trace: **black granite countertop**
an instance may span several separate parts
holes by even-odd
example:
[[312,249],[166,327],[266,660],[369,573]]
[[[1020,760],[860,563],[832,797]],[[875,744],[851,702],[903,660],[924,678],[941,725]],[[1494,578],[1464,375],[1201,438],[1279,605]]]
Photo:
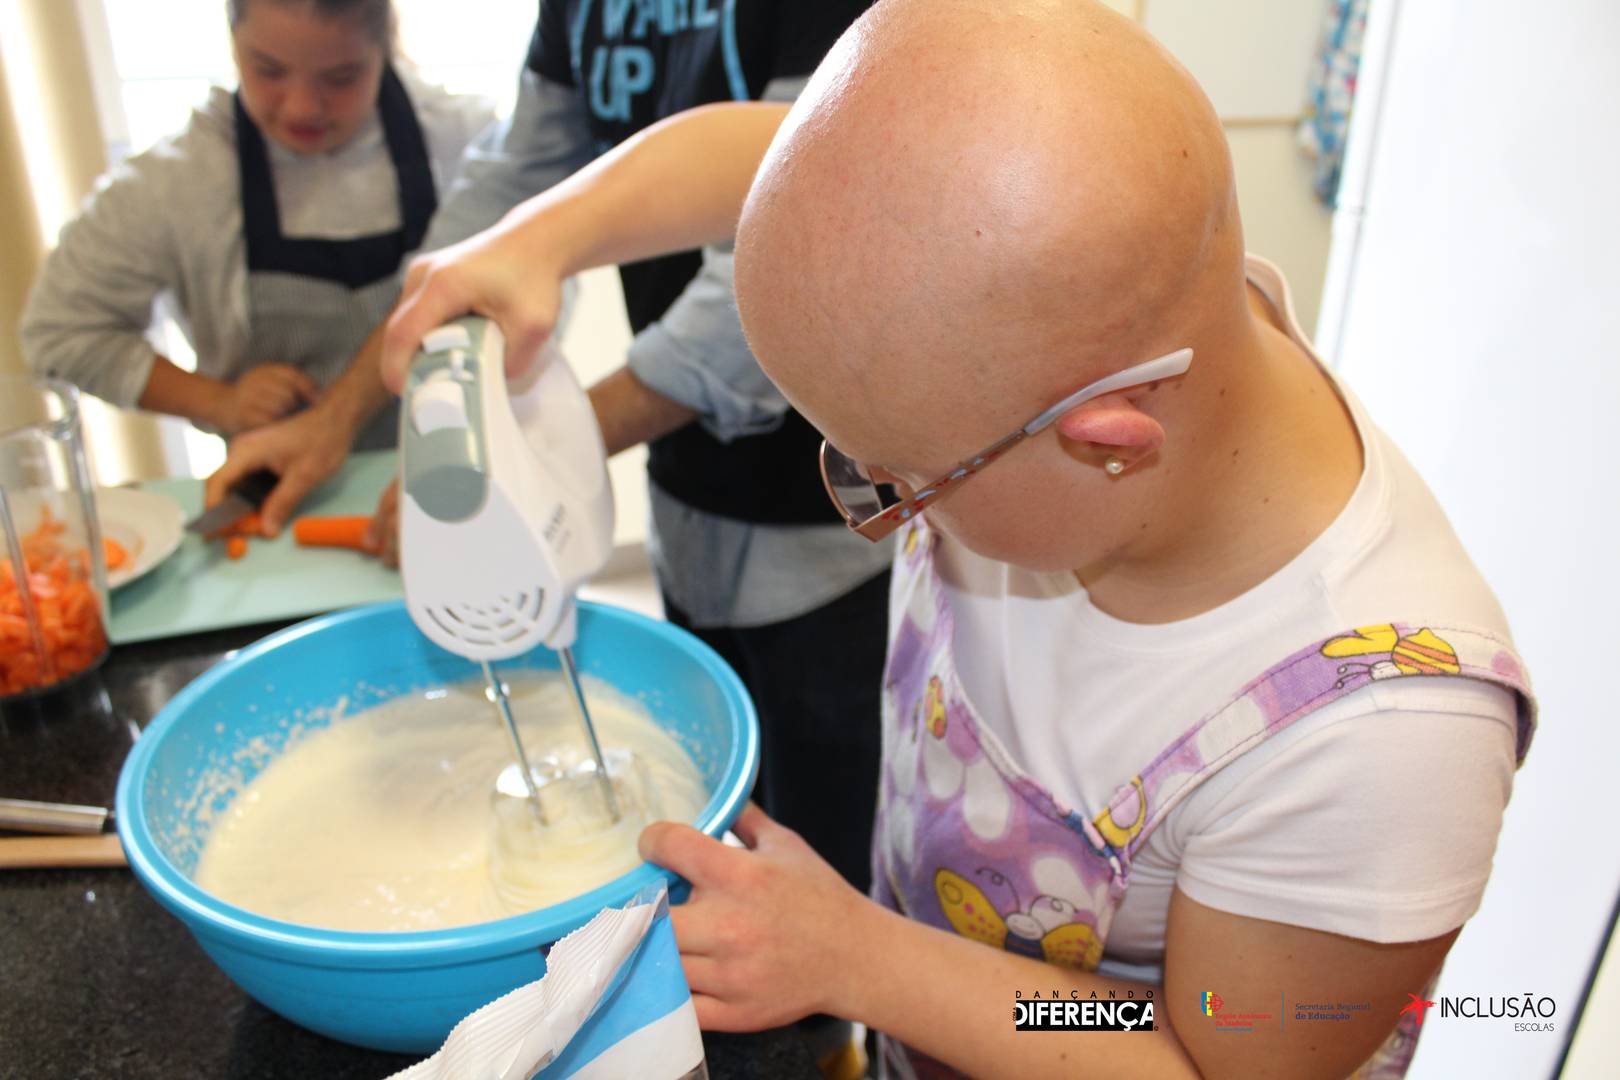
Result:
[[[350,1047],[300,1028],[248,998],[205,956],[182,924],[159,907],[127,869],[0,870],[0,1077],[45,1080],[59,1078],[380,1078],[419,1059]],[[112,806],[119,769],[138,732],[176,692],[223,656],[277,628],[258,626],[115,648],[100,670],[40,699],[0,706],[0,796]],[[819,1078],[810,1052],[794,1030],[782,1029],[750,1035],[704,1035],[709,1074],[715,1078]]]

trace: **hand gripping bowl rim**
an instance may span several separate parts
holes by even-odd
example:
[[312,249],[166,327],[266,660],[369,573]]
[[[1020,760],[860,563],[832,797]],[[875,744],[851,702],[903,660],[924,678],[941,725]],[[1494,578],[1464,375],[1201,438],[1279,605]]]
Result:
[[[135,778],[144,775],[161,736],[195,702],[238,667],[301,637],[394,612],[409,619],[402,599],[353,608],[313,618],[282,629],[239,651],[232,660],[216,664],[181,690],[141,733],[120,772],[115,801],[117,830],[130,867],[151,895],[195,934],[228,943],[231,947],[283,961],[308,962],[343,969],[388,969],[460,964],[546,945],[588,921],[598,911],[662,877],[673,886],[680,878],[647,862],[589,892],[540,910],[491,921],[426,931],[368,932],[318,928],[265,917],[214,897],[194,884],[157,846],[146,827],[144,790]],[[755,708],[739,677],[708,644],[667,623],[614,606],[580,601],[581,614],[635,625],[662,639],[679,642],[741,710],[741,737],[734,742],[720,775],[731,776],[741,756],[751,766],[726,789],[714,792],[693,826],[716,838],[725,832],[739,815],[757,776],[759,733]]]

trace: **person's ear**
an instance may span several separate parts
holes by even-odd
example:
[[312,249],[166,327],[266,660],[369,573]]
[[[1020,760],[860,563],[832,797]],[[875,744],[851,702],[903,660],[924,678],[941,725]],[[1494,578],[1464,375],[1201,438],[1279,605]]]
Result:
[[1096,455],[1117,460],[1123,466],[1118,471],[1109,466],[1109,471],[1116,473],[1137,463],[1154,453],[1165,442],[1165,432],[1158,420],[1142,411],[1125,394],[1115,394],[1080,405],[1059,417],[1055,425],[1063,438]]

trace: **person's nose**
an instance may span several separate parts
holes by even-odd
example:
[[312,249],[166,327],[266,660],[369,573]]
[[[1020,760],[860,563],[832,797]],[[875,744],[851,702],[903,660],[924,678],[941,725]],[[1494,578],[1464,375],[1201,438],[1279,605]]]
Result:
[[285,120],[294,123],[310,124],[323,120],[325,110],[324,95],[315,81],[310,79],[294,79],[289,87],[283,100],[282,111]]

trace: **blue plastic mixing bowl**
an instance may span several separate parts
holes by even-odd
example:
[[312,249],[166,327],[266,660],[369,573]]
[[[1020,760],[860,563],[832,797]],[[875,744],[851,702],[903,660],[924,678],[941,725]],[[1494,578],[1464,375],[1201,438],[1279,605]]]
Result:
[[[647,864],[568,902],[498,921],[430,932],[360,933],[310,928],[258,916],[202,892],[190,879],[212,822],[241,787],[278,754],[290,735],[400,695],[477,677],[477,668],[426,641],[397,601],[320,617],[276,633],[208,671],[173,699],[140,737],[123,768],[117,790],[117,825],[131,868],[156,899],[186,924],[204,950],[245,992],[290,1020],[336,1039],[378,1049],[425,1053],[437,1048],[456,1022],[478,1007],[544,974],[546,947],[608,906],[626,903],[643,886],[670,875]],[[752,704],[737,675],[707,646],[679,628],[619,609],[582,602],[575,654],[581,668],[645,705],[654,719],[691,754],[713,795],[695,826],[716,837],[736,819],[756,777],[759,754],[758,724]],[[556,669],[556,654],[542,648],[501,668]]]

